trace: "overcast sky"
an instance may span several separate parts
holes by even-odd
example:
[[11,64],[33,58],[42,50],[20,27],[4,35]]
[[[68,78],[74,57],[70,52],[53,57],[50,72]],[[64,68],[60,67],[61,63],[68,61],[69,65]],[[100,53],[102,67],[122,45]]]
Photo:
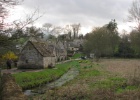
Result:
[[126,20],[128,15],[128,10],[131,6],[131,4],[133,0],[24,0],[24,2],[19,6],[15,8],[11,17],[12,20],[16,20],[17,18],[21,18],[25,17],[23,15],[33,12],[36,8],[39,8],[40,9],[40,13],[45,12],[45,15],[39,19],[36,23],[39,27],[40,26],[45,23],[51,23],[56,26],[63,26],[68,24],[79,23],[80,23],[82,27],[80,32],[84,34],[90,31],[94,27],[103,26],[103,25],[108,23],[111,19],[116,19],[117,24],[118,22],[118,27],[120,32],[124,29],[128,31],[130,31],[129,23],[128,23],[123,20]]

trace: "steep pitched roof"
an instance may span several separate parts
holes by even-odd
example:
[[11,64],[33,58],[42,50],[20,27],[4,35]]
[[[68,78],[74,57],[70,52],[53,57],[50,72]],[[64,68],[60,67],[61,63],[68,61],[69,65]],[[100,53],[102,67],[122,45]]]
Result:
[[73,40],[73,41],[68,43],[70,47],[80,47],[80,45],[83,45],[84,41],[80,39],[77,39]]
[[47,44],[42,42],[37,42],[29,41],[27,42],[31,43],[40,54],[45,57],[54,57],[54,55],[48,48]]
[[75,47],[76,48],[80,46],[78,45],[77,44],[73,42],[69,42],[69,46],[71,47]]

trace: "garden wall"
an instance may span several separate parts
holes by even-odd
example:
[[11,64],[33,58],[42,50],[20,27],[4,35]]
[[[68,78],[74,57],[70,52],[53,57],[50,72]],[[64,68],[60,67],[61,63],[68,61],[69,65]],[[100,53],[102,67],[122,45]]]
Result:
[[4,73],[2,76],[2,100],[27,100],[27,97],[23,94],[22,89],[23,88],[19,87],[20,86],[16,84],[15,80],[10,73]]

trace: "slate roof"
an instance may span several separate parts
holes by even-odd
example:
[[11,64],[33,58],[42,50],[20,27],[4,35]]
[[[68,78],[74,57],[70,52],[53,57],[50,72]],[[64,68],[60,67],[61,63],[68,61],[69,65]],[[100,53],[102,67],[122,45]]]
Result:
[[76,48],[80,46],[78,45],[77,44],[73,42],[69,42],[69,46],[71,47],[75,47]]
[[76,40],[75,40],[71,42],[68,43],[69,47],[73,47],[78,48],[81,46],[79,45],[83,45],[83,40],[78,39]]
[[48,49],[48,45],[47,44],[42,42],[39,42],[27,41],[30,42],[41,55],[45,57],[54,57],[54,54],[52,53],[53,52]]

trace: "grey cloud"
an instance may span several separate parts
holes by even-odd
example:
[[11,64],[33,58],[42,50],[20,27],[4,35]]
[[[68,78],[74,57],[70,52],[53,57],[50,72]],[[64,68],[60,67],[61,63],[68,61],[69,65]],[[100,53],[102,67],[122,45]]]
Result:
[[93,25],[102,25],[107,23],[112,19],[116,19],[120,24],[123,20],[123,19],[127,17],[127,12],[129,7],[130,7],[132,0],[25,0],[23,3],[23,7],[25,7],[28,9],[32,9],[36,7],[39,7],[41,10],[46,11],[46,15],[41,19],[40,18],[40,23],[45,23],[45,21],[48,22],[56,24],[63,23],[76,23],[81,22],[79,23],[86,25],[84,26]]

